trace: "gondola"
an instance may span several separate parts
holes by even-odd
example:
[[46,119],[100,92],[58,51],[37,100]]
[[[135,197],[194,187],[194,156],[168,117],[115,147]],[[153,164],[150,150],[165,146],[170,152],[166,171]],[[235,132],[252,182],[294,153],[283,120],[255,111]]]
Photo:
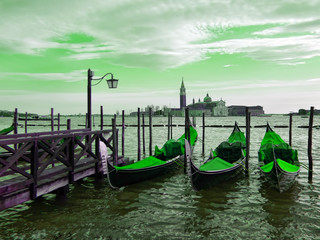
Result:
[[298,158],[298,154],[297,150],[293,149],[276,133],[272,130],[269,124],[267,124],[267,128],[258,153],[258,158],[260,171],[263,176],[266,176],[268,181],[270,181],[271,185],[278,189],[280,193],[288,190],[293,184],[300,171],[300,164]]
[[[183,164],[182,156],[183,157],[185,149],[185,133],[177,140],[169,139],[160,150],[156,145],[154,155],[141,160],[134,163],[122,166],[115,166],[109,161],[107,161],[107,172],[109,184],[112,188],[117,188],[150,179],[160,175],[164,174],[177,167]],[[197,138],[197,131],[190,125],[190,136],[191,148],[195,145]]]
[[245,151],[246,144],[246,140],[243,132],[239,128],[237,123],[235,122],[234,128],[232,132],[227,141],[221,142],[217,148],[210,153],[210,157],[204,164],[199,167],[195,165],[190,156],[188,163],[188,172],[191,182],[193,189],[197,191],[203,189],[219,184],[226,181],[231,178],[238,174],[244,168],[246,159],[246,149]]
[[10,132],[14,130],[14,125],[13,123],[10,127],[0,130],[0,135],[6,135],[10,133]]

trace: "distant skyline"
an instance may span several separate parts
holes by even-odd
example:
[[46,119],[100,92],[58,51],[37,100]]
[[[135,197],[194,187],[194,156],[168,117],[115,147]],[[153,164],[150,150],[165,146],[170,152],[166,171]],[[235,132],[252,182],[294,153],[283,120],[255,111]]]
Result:
[[106,82],[92,88],[92,113],[99,113],[101,104],[106,114],[111,114],[119,110],[133,111],[140,107],[152,105],[179,107],[179,90],[183,76],[187,94],[187,104],[192,103],[192,99],[204,98],[207,93],[215,100],[222,99],[226,101],[226,105],[262,105],[266,114],[296,112],[301,108],[308,109],[312,106],[319,110],[320,82],[320,0],[285,0],[281,1],[269,0],[228,0],[224,1],[210,0],[195,1],[191,0],[172,1],[132,0],[90,0],[47,1],[39,0],[1,0],[0,5],[0,93],[1,109],[12,111],[17,107],[20,112],[30,112],[49,115],[51,106],[55,108],[55,113],[68,114],[85,113],[87,108],[87,73],[88,67],[95,72],[95,77],[100,77],[109,72],[119,79],[118,89],[108,89]]

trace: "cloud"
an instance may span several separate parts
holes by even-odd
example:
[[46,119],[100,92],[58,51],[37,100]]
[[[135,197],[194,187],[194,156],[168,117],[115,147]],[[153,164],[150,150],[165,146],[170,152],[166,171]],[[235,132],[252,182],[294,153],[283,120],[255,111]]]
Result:
[[84,70],[77,70],[72,72],[66,73],[29,73],[23,72],[25,73],[11,72],[2,72],[0,76],[0,79],[8,80],[13,79],[19,79],[20,81],[29,80],[53,81],[59,81],[72,82],[83,81],[84,78],[86,78],[86,71]]
[[[80,0],[45,2],[39,0],[27,1],[4,1],[1,6],[0,13],[0,31],[4,33],[0,37],[0,48],[31,55],[41,55],[47,48],[65,48],[71,50],[71,59],[79,60],[90,59],[105,59],[114,64],[131,67],[143,67],[161,69],[173,68],[208,58],[208,53],[212,52],[230,54],[241,52],[246,53],[248,57],[260,60],[275,61],[281,64],[291,64],[320,55],[319,44],[319,18],[317,10],[320,6],[319,1],[300,1],[296,3],[288,0],[280,1],[244,1],[240,0],[218,1],[205,0],[201,1],[183,0],[178,2],[168,1],[149,1],[145,0],[133,1],[126,0],[112,1],[106,1],[92,0],[91,2]],[[249,36],[238,38],[243,27],[247,27],[252,25],[261,26],[261,31],[257,30]],[[68,37],[85,36],[89,36],[90,41],[80,42],[56,41]],[[230,33],[230,29],[235,26],[239,27],[239,32]],[[217,36],[222,37],[228,33],[229,40],[218,40]],[[265,29],[265,24],[276,24],[280,26]],[[286,36],[272,38],[277,34],[290,34]],[[290,59],[285,59],[289,55]]]

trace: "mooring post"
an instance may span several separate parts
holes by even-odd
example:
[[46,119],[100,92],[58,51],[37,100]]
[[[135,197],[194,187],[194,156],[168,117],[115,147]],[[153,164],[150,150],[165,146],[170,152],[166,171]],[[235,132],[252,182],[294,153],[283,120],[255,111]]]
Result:
[[[13,122],[14,126],[14,134],[17,134],[18,132],[18,109],[16,108],[15,107],[14,116]],[[17,144],[14,144],[14,149],[17,150],[18,146]]]
[[37,178],[38,172],[38,149],[37,140],[35,140],[31,149],[31,157],[32,155],[31,162],[31,174],[33,178],[33,182],[30,186],[30,197],[32,200],[36,199],[37,195],[37,184],[38,176]]
[[143,140],[143,154],[145,157],[145,113],[142,113],[142,126]]
[[112,122],[112,128],[113,144],[113,165],[116,166],[117,166],[118,162],[118,157],[117,140],[117,134],[116,125],[116,121],[113,117]]
[[202,131],[203,129],[202,134],[202,155],[205,156],[205,114],[203,111],[202,116],[202,126],[203,128]]
[[[69,183],[74,183],[74,168],[75,170],[74,161],[74,152],[75,144],[74,137],[71,137],[71,140],[68,146],[68,156],[70,165],[70,169],[68,173]],[[67,130],[70,130],[71,128],[71,120],[69,119],[67,119]]]
[[173,117],[170,113],[170,137],[172,140],[173,136],[173,124],[172,126],[173,121]]
[[51,108],[51,131],[54,131],[54,110],[55,109]]
[[103,106],[100,106],[100,130],[103,130]]
[[152,108],[149,108],[149,155],[152,156]]
[[140,108],[138,108],[137,117],[137,139],[138,137],[137,141],[138,143],[137,142],[138,146],[137,155],[137,160],[140,161],[141,157],[141,143],[140,128]]
[[308,136],[308,156],[309,164],[308,179],[311,183],[312,180],[313,174],[313,167],[312,150],[312,139],[313,121],[314,112],[314,108],[313,105],[310,109],[309,123]]
[[195,126],[196,128],[196,118],[193,114],[192,119],[194,128]]
[[58,113],[58,117],[57,122],[58,120],[57,125],[57,130],[60,131],[60,113]]
[[95,141],[95,153],[97,157],[97,161],[95,163],[95,179],[98,180],[96,179],[101,179],[103,176],[102,172],[100,172],[100,170],[99,166],[101,163],[100,146],[99,135],[97,135]]
[[27,125],[28,119],[27,121],[28,115],[27,111],[26,113],[25,111],[25,133],[27,133]]
[[[184,123],[185,127],[185,138],[189,143],[190,145],[190,136],[189,127],[190,129],[189,124],[189,109],[187,108],[185,108],[185,125]],[[184,172],[186,175],[187,171],[187,161],[186,150],[184,153]]]
[[122,156],[124,157],[125,148],[124,144],[125,146],[125,134],[124,136],[125,128],[125,112],[126,111],[122,110]]
[[67,119],[67,130],[70,130],[71,128],[71,119]]
[[16,108],[15,107],[14,116],[13,122],[14,126],[14,134],[17,134],[18,132],[18,109]]
[[170,124],[171,126],[170,121],[170,113],[168,113],[168,136],[167,138],[169,141],[170,137]]
[[249,155],[250,151],[250,116],[249,107],[246,107],[246,164],[245,162],[246,170],[247,174],[249,171],[249,163],[250,153]]
[[289,124],[289,145],[292,146],[292,117],[293,117],[292,113],[290,113]]

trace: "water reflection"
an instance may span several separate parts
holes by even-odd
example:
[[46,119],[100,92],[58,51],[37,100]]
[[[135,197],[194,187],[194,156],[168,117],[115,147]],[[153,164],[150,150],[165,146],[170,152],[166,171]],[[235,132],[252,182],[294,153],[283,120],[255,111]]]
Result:
[[291,239],[295,237],[294,232],[293,226],[291,224],[296,217],[294,213],[292,213],[292,209],[295,208],[299,200],[299,196],[301,189],[298,182],[295,182],[294,184],[288,191],[281,193],[270,185],[267,181],[262,181],[259,191],[261,195],[266,201],[262,203],[262,207],[267,214],[266,217],[266,221],[272,228],[270,230],[273,236],[284,239],[286,238]]

